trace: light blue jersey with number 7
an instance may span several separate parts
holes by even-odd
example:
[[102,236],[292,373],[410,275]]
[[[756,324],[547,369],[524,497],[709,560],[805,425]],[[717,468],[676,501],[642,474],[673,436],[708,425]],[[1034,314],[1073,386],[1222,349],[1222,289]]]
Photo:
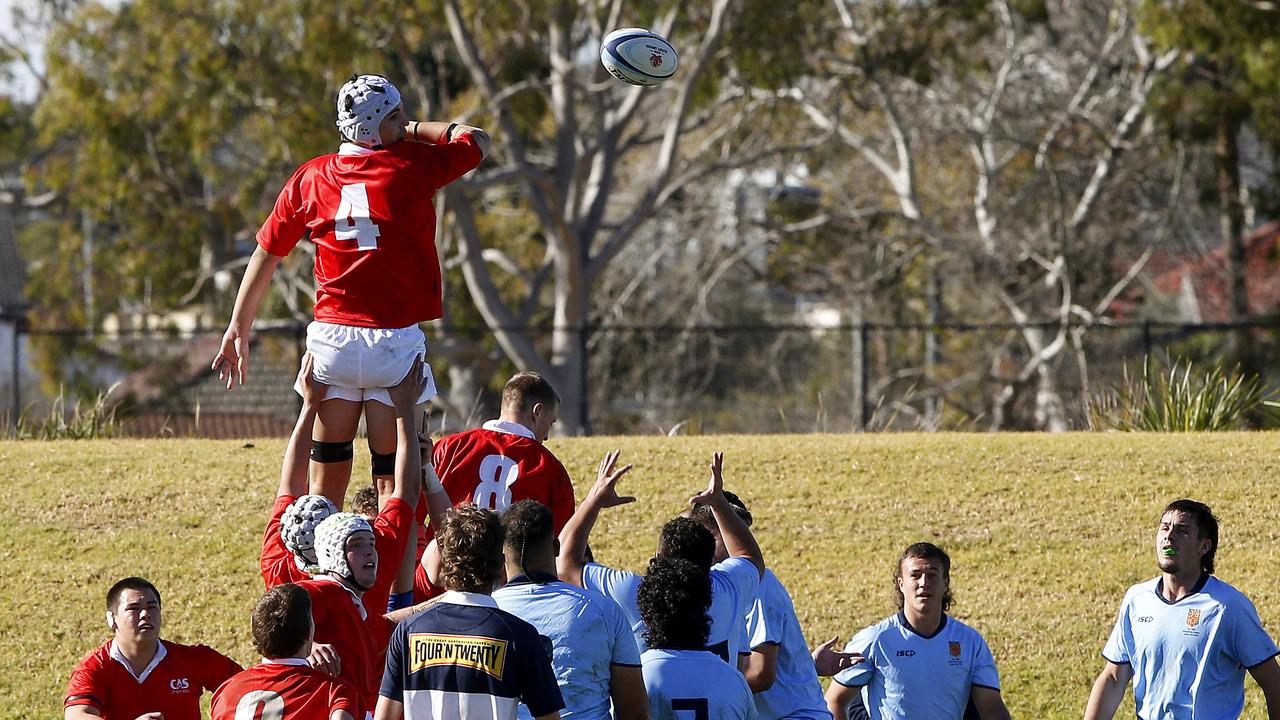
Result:
[[741,673],[709,651],[652,649],[641,654],[642,671],[649,700],[651,720],[756,720],[758,716],[750,689]]

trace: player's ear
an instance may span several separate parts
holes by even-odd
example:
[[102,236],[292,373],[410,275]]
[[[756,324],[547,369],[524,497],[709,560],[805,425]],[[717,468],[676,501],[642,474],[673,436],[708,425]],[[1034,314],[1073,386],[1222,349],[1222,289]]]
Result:
[[112,612],[108,610],[105,614],[105,618],[107,626],[113,631],[116,630],[116,622]]

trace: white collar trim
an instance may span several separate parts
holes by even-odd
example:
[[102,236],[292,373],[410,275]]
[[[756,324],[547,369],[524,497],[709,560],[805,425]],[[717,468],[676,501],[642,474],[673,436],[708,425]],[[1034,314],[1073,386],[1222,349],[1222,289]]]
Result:
[[115,640],[113,639],[110,646],[109,652],[110,656],[122,665],[139,684],[143,684],[149,675],[167,655],[167,649],[162,641],[157,641],[157,651],[150,662],[140,675],[135,674],[132,666],[129,661],[122,652],[117,647]]
[[367,155],[376,152],[371,148],[365,147],[354,143],[344,142],[339,147],[338,154],[341,156],[352,156]]
[[536,441],[536,437],[532,431],[522,424],[517,422],[499,419],[493,419],[485,422],[482,427],[486,430],[524,437]]
[[445,603],[482,607],[497,608],[497,604],[490,595],[480,593],[476,593],[453,591],[448,591],[440,596],[439,601]]
[[339,579],[328,574],[322,574],[314,577],[314,579],[338,584],[342,588],[349,593],[354,604],[360,612],[362,620],[367,619],[367,612],[361,598],[345,583]]
[[266,665],[299,666],[309,667],[308,661],[304,658],[284,658],[270,659],[263,657],[261,664]]

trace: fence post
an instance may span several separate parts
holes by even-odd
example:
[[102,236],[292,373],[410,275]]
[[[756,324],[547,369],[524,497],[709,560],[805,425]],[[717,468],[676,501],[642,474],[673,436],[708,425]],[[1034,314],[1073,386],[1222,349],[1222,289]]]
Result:
[[12,369],[11,386],[11,398],[10,429],[13,437],[17,437],[17,426],[21,408],[21,391],[20,380],[21,350],[20,345],[22,333],[25,329],[24,317],[18,315],[14,322],[13,338],[11,352]]
[[1149,319],[1142,322],[1141,331],[1144,363],[1149,361],[1152,350],[1151,329],[1151,323]]
[[865,432],[868,424],[867,407],[867,351],[868,329],[860,311],[856,315],[856,323],[852,327],[852,350],[851,357],[853,386],[852,391],[852,403],[853,431],[857,433]]

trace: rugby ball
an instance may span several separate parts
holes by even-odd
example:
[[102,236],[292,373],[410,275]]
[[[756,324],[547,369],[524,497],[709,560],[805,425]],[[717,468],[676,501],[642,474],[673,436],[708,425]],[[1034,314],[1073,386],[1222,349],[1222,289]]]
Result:
[[622,28],[609,33],[601,43],[601,62],[612,75],[625,82],[641,86],[654,86],[668,79],[677,70],[678,60],[676,51],[663,37],[644,28]]

